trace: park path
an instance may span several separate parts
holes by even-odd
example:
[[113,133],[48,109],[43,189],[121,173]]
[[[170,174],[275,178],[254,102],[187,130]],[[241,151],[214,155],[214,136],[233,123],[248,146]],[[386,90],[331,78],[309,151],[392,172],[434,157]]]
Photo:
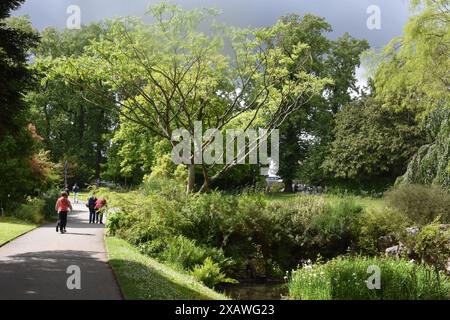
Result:
[[[83,203],[74,204],[74,212],[69,214],[66,234],[56,233],[55,224],[50,224],[42,226],[0,248],[0,300],[8,300],[12,299],[25,300],[41,299],[46,300],[52,299],[75,300],[79,299],[88,300],[96,299],[105,300],[116,300],[121,299],[120,291],[108,262],[104,241],[104,225],[88,224],[88,211]],[[68,266],[79,266],[81,273],[81,290],[69,290],[67,285],[68,279],[72,274],[67,274]]]

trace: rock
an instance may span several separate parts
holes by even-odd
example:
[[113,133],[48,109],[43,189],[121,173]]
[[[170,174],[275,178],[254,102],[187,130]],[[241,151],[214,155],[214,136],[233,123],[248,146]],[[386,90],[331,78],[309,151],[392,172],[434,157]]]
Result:
[[386,236],[382,236],[378,238],[377,242],[378,248],[380,251],[384,251],[387,248],[391,247],[395,244],[395,240],[393,236],[392,235],[388,235]]
[[406,252],[409,256],[409,251],[401,242],[400,244],[390,247],[385,250],[385,255],[388,257],[393,257],[391,256],[398,257],[399,257],[405,254]]
[[410,227],[405,229],[408,234],[413,235],[417,235],[420,231],[421,230],[417,227]]

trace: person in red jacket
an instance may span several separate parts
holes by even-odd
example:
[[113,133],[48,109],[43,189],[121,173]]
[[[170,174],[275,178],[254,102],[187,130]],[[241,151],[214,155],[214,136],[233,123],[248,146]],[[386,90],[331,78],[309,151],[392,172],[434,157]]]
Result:
[[62,192],[60,197],[57,201],[55,207],[55,209],[58,213],[58,221],[56,227],[56,231],[57,233],[60,229],[61,234],[65,233],[66,231],[67,219],[68,212],[73,210],[72,206],[69,199],[68,200],[68,195],[66,192]]
[[103,212],[107,204],[107,202],[105,198],[99,198],[96,202],[95,209],[96,217],[96,221],[94,222],[98,223],[103,224],[102,220],[103,218]]

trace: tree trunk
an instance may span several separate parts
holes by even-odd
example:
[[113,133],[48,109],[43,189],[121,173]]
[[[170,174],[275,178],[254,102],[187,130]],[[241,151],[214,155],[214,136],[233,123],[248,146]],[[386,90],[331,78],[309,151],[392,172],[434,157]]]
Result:
[[293,193],[293,189],[292,186],[293,182],[292,179],[288,179],[284,181],[284,193]]
[[102,152],[102,148],[100,143],[98,143],[96,147],[96,155],[95,172],[95,177],[96,179],[100,179],[101,171]]
[[202,186],[199,192],[208,192],[210,189],[210,180],[207,169],[205,165],[202,165],[202,171],[204,179],[204,181]]
[[190,164],[189,166],[188,164],[188,182],[187,191],[188,193],[192,193],[194,191],[195,187],[195,166],[194,164]]

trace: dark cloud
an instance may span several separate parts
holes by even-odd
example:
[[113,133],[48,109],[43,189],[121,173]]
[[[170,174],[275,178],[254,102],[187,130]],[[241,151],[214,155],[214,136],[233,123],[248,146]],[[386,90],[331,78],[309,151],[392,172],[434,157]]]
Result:
[[[309,13],[325,17],[335,30],[330,36],[335,37],[347,32],[356,37],[368,39],[373,47],[381,47],[388,43],[393,37],[401,35],[403,26],[407,20],[409,13],[407,0],[257,0],[176,0],[175,2],[186,8],[203,7],[214,7],[220,9],[222,13],[219,20],[230,25],[259,27],[273,24],[280,16],[290,13],[304,14]],[[68,6],[74,4],[80,6],[82,13],[82,22],[87,23],[113,17],[129,15],[140,16],[144,15],[148,6],[161,1],[153,0],[27,0],[24,4],[15,14],[19,15],[26,14],[30,16],[35,27],[41,29],[50,26],[54,26],[60,28],[64,28],[68,15],[66,11]],[[369,30],[366,25],[368,15],[366,11],[369,5],[378,5],[381,10],[381,19],[382,26],[381,30]]]

